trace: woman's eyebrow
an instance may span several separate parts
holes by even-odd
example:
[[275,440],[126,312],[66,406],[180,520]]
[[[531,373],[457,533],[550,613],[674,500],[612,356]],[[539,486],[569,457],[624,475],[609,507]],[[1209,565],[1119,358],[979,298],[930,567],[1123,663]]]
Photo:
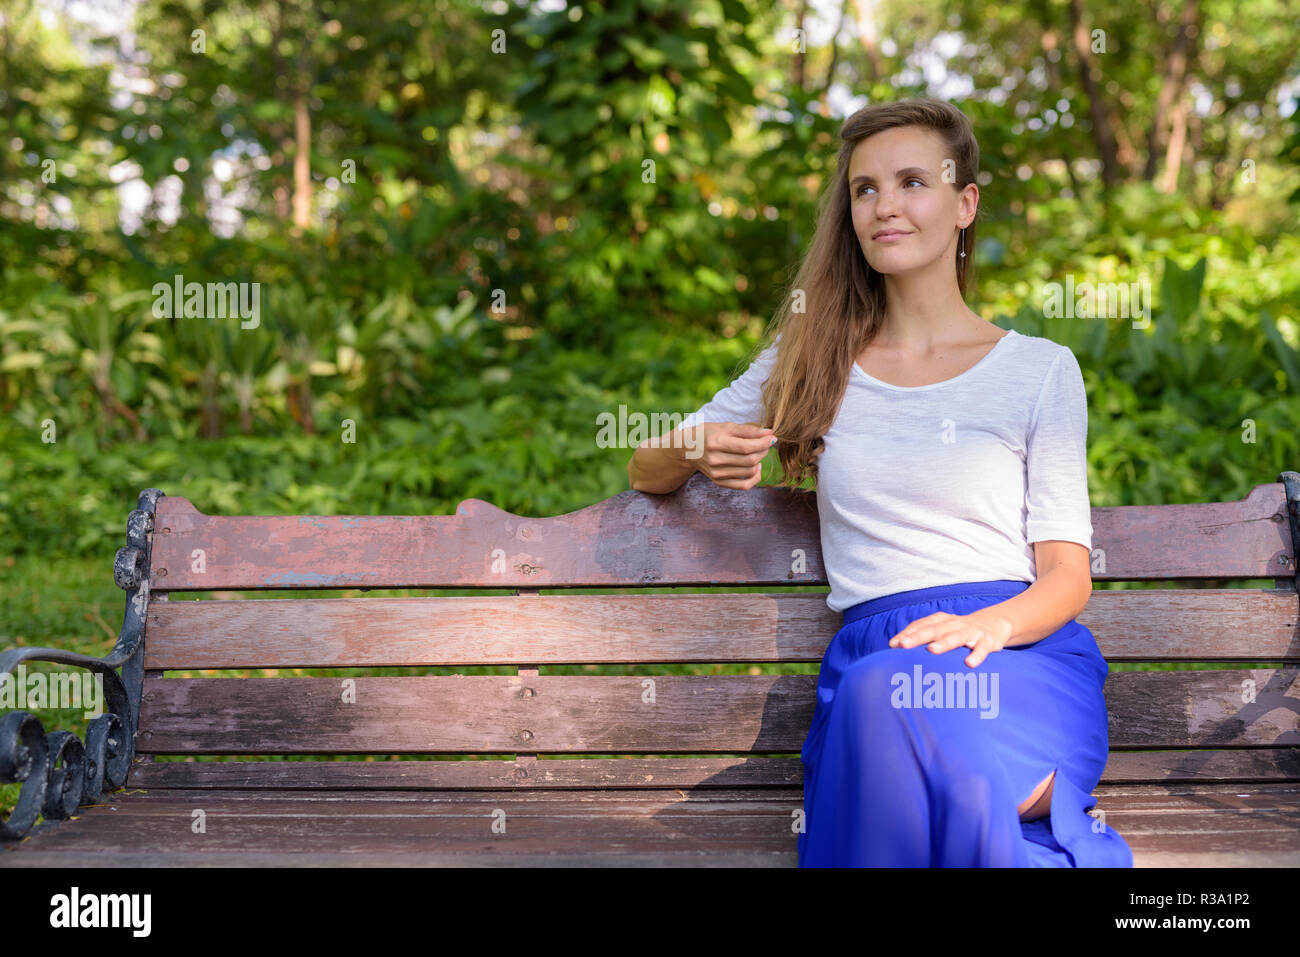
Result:
[[[896,172],[896,177],[900,178],[906,175],[918,175],[916,174],[928,175],[929,171],[925,169],[917,167],[907,167]],[[850,187],[860,182],[875,182],[873,177],[866,175],[859,175],[850,180]]]

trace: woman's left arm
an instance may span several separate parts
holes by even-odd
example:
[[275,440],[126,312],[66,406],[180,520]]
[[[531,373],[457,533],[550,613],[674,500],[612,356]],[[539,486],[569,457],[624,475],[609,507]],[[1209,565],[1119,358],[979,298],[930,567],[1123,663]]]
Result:
[[1090,552],[1083,544],[1069,541],[1050,540],[1033,543],[1037,573],[1036,580],[1022,593],[997,604],[978,611],[972,615],[984,615],[995,621],[1002,620],[1001,629],[1007,636],[1002,647],[1030,644],[1052,633],[1082,613],[1092,593],[1092,581],[1090,571]]
[[913,621],[890,640],[889,647],[904,648],[927,645],[933,653],[942,653],[963,645],[973,649],[966,659],[967,666],[976,667],[991,652],[1006,647],[1030,644],[1054,632],[1082,612],[1092,593],[1089,549],[1081,543],[1059,540],[1045,540],[1034,543],[1037,579],[1016,596],[964,615],[938,613]]

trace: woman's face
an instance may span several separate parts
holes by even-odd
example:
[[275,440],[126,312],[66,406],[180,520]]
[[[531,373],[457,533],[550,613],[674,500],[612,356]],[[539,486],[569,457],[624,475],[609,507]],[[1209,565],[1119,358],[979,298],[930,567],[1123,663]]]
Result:
[[[972,219],[979,192],[973,184],[960,193],[954,189],[955,162],[947,163],[940,137],[922,126],[896,127],[871,135],[856,145],[850,159],[848,182],[853,226],[862,250],[871,268],[883,274],[897,274],[923,268],[955,255],[958,229]],[[891,239],[877,235],[882,229],[900,234]]]

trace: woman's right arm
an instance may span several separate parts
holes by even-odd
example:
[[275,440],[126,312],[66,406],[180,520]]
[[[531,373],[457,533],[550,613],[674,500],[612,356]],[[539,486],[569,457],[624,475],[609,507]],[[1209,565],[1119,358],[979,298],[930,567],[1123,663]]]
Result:
[[676,490],[698,470],[721,486],[742,489],[751,487],[761,481],[761,462],[773,443],[771,429],[762,429],[756,424],[762,417],[761,389],[776,359],[777,347],[775,343],[762,352],[739,378],[720,391],[700,409],[685,418],[681,427],[640,443],[628,464],[629,485],[634,490],[662,494]]
[[643,442],[635,451],[628,465],[630,487],[635,490],[659,494],[675,491],[698,469],[719,486],[740,489],[752,488],[761,480],[763,460],[775,441],[773,431],[751,423],[723,423],[705,422],[692,427],[681,428]]
[[647,440],[637,447],[628,465],[629,486],[634,490],[659,494],[665,494],[679,488],[698,468],[701,458],[687,458],[686,441],[698,441],[701,427],[697,426],[693,429],[675,429],[668,433]]

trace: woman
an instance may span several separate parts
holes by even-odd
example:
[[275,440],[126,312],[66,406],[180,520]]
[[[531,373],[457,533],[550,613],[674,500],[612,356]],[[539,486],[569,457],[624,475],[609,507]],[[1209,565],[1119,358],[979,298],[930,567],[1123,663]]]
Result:
[[746,490],[759,482],[765,451],[776,444],[788,486],[815,477],[830,607],[844,615],[821,663],[814,717],[802,750],[806,823],[798,841],[800,866],[1133,866],[1124,838],[1087,813],[1109,751],[1103,686],[1108,668],[1090,631],[1075,620],[1090,598],[1091,523],[1086,478],[1086,397],[1079,365],[1067,346],[996,328],[964,305],[978,199],[978,149],[967,116],[944,101],[920,99],[868,107],[845,121],[836,172],[822,198],[812,245],[773,324],[774,339],[742,375],[676,429],[637,448],[628,469],[633,489],[670,492],[698,469],[722,486]]

